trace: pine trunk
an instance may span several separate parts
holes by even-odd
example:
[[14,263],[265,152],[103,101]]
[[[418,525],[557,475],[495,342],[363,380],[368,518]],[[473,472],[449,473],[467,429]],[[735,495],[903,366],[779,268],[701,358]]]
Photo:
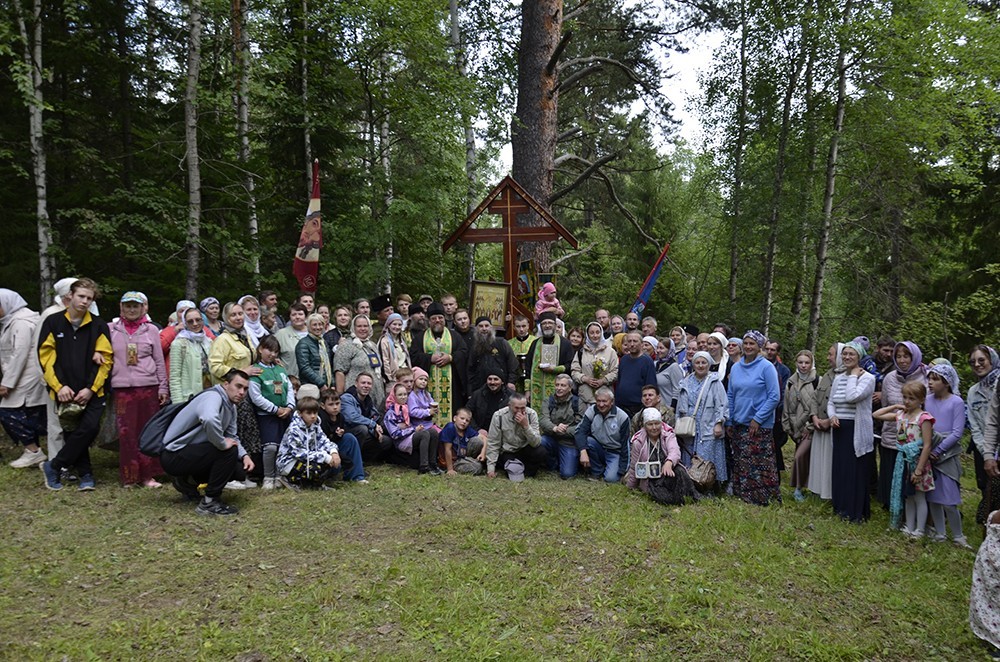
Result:
[[[558,115],[558,69],[553,59],[561,34],[563,0],[536,0],[522,3],[522,24],[518,60],[518,93],[517,106],[511,129],[512,155],[512,175],[538,202],[547,208],[553,189],[553,177]],[[520,244],[521,260],[533,259],[538,273],[547,272],[550,263],[548,243],[531,242]],[[518,224],[525,225],[537,225],[540,221],[532,215],[526,215]]]
[[189,32],[187,62],[187,75],[185,99],[185,115],[186,155],[188,178],[188,224],[186,245],[187,263],[186,297],[193,300],[197,295],[200,257],[200,247],[199,243],[201,212],[201,197],[200,164],[198,148],[198,87],[201,57],[201,31],[202,27],[201,0],[191,0],[191,4],[188,21]]

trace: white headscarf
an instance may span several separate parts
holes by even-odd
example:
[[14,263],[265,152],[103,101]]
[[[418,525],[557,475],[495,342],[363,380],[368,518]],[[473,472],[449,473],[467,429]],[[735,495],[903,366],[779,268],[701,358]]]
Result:
[[0,288],[0,307],[3,311],[3,315],[0,319],[0,328],[6,326],[12,319],[11,314],[23,308],[26,308],[28,304],[18,293],[8,289]]
[[[721,345],[721,357],[717,364],[719,365],[718,372],[720,377],[724,377],[728,366],[729,356],[727,349],[728,340],[723,333],[716,331],[709,335],[719,341]],[[715,362],[713,358],[712,362]]]
[[248,336],[252,336],[254,345],[259,344],[259,340],[270,333],[262,324],[260,320],[260,305],[256,298],[251,295],[245,295],[239,299],[237,303],[241,306],[248,300],[252,300],[258,305],[258,315],[256,320],[252,320],[245,312],[244,317],[244,328]]

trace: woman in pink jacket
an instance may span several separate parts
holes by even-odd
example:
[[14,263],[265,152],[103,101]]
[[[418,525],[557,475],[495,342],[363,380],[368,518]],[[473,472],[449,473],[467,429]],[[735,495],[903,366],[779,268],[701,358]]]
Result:
[[154,477],[163,473],[158,460],[140,453],[138,446],[139,435],[144,425],[169,399],[169,385],[158,328],[147,317],[148,301],[143,292],[129,291],[122,296],[120,307],[120,318],[110,325],[114,361],[111,378],[114,397],[116,424],[119,440],[120,479],[123,486],[142,485],[153,489],[162,486]]

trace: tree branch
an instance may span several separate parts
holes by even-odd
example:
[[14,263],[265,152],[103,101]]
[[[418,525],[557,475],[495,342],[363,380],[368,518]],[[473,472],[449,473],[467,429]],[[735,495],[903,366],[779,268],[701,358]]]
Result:
[[554,164],[557,168],[561,163],[570,160],[576,161],[585,165],[585,169],[580,173],[572,183],[549,196],[549,204],[568,194],[589,178],[599,168],[609,162],[617,158],[620,155],[616,152],[604,156],[595,162],[590,162],[583,158],[575,155],[562,155],[555,160]]
[[583,131],[581,127],[574,127],[558,135],[556,139],[557,143],[567,140],[579,134]]
[[591,0],[581,0],[577,5],[577,6],[563,13],[563,22],[575,19],[579,15],[586,11]]
[[567,31],[562,36],[559,42],[553,52],[546,66],[546,73],[550,75],[555,71],[559,58],[565,49],[568,43],[571,39],[573,35],[573,31]]
[[623,62],[612,58],[597,56],[578,58],[564,62],[560,68],[562,70],[575,66],[583,66],[585,67],[560,81],[557,90],[562,91],[571,87],[584,78],[601,70],[604,65],[609,65],[617,68],[624,72],[628,78],[650,93],[650,86],[634,69]]
[[[615,205],[643,238],[658,248],[662,246],[661,242],[647,233],[640,225],[637,218],[627,209],[618,196],[613,184],[608,176],[598,167],[592,169],[592,174],[601,178],[605,184],[612,201]],[[563,155],[556,162],[561,163],[567,161],[577,161],[586,165],[589,169],[593,164],[579,156],[573,155]],[[550,199],[550,203],[556,197],[554,196]],[[577,185],[575,181],[571,186]],[[558,194],[564,194],[562,191]]]
[[577,251],[564,255],[550,263],[550,268],[553,268],[559,264],[584,254],[592,250],[597,244],[593,243]]

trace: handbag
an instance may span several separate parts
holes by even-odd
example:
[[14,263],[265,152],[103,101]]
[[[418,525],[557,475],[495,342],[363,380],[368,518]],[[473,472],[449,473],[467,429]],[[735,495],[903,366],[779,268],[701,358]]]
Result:
[[691,465],[686,471],[699,490],[704,492],[712,489],[716,483],[717,475],[715,464],[710,461],[704,460],[697,455],[692,453]]
[[691,416],[684,416],[677,419],[674,430],[676,436],[683,437],[695,437],[697,432],[695,419],[701,399],[708,386],[707,381],[699,393],[694,409]]

